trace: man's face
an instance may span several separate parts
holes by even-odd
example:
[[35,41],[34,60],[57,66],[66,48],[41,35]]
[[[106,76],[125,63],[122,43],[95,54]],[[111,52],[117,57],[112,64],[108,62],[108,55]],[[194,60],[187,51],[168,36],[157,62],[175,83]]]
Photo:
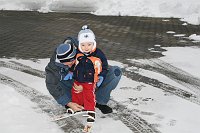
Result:
[[74,60],[70,62],[64,62],[63,64],[70,67],[75,63],[75,60]]
[[93,42],[84,42],[80,44],[80,46],[83,52],[86,53],[92,52],[92,51],[94,44]]

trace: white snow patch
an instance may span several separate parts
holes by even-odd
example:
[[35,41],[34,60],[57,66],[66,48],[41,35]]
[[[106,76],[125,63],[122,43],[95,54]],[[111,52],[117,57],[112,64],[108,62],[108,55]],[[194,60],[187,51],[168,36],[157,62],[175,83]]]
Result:
[[0,108],[1,113],[0,114],[1,119],[0,124],[0,128],[2,133],[64,133],[56,124],[49,121],[49,117],[46,114],[38,113],[32,108],[36,108],[37,106],[27,99],[18,93],[12,88],[8,86],[1,84],[0,85],[0,91],[1,95],[0,100],[1,105]]
[[197,42],[200,42],[200,35],[193,34],[188,37],[190,38],[188,39],[193,40]]

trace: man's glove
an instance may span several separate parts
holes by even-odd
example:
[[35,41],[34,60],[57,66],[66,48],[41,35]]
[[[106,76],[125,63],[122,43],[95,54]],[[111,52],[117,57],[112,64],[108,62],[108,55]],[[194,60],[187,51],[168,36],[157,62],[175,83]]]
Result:
[[70,71],[64,78],[64,80],[68,80],[72,79],[73,75],[72,71],[71,73]]
[[97,87],[98,87],[102,84],[104,77],[100,76],[99,77],[99,81],[97,83]]

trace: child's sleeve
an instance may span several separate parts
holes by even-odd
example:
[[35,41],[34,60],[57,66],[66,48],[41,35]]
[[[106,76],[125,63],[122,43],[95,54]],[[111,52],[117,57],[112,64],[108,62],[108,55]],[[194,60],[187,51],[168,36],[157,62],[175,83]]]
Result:
[[102,63],[102,72],[100,72],[99,76],[103,76],[105,80],[106,75],[108,72],[108,62],[106,57],[104,53],[100,50],[99,49],[97,53],[98,59],[99,57]]
[[75,64],[73,64],[68,70],[71,72],[73,72],[75,68]]

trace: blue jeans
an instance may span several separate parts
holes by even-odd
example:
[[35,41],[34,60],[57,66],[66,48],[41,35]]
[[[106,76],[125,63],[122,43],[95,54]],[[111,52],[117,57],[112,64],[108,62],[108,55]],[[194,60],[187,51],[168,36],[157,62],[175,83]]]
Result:
[[120,68],[116,66],[112,66],[110,67],[105,79],[102,84],[98,89],[97,87],[96,94],[96,99],[97,103],[101,104],[106,105],[110,99],[110,97],[111,91],[115,89],[119,82],[119,81],[121,78],[122,73]]
[[[110,95],[112,90],[114,90],[118,84],[121,78],[122,73],[120,68],[117,66],[112,66],[110,67],[105,79],[99,88],[96,89],[96,102],[100,104],[106,105],[110,99]],[[70,102],[71,102],[71,92],[73,81],[74,80],[66,80],[68,81],[63,80],[61,81],[61,85],[64,89],[65,87],[65,95],[64,95],[59,99],[57,99],[57,102],[63,106]]]

